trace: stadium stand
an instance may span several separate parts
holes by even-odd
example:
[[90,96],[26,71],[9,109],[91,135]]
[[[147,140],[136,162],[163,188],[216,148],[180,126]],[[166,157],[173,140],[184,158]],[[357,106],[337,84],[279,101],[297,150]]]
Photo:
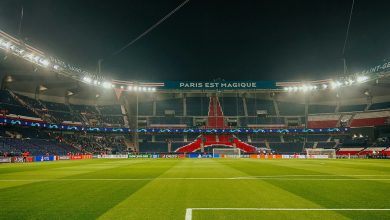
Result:
[[209,99],[208,97],[204,97],[200,96],[202,97],[188,97],[186,98],[187,114],[189,116],[206,116],[208,115],[209,103]]
[[366,104],[362,104],[360,105],[342,105],[340,106],[338,111],[341,112],[360,112],[364,111],[367,106]]
[[310,114],[314,114],[331,113],[335,113],[336,107],[337,106],[329,105],[319,105],[313,104],[309,105],[308,113]]
[[277,102],[279,109],[280,115],[285,116],[300,116],[305,115],[305,106],[304,104],[294,103],[281,102]]
[[246,98],[246,102],[248,114],[248,116],[257,116],[257,110],[263,110],[267,111],[267,114],[270,115],[276,115],[275,108],[272,100],[267,100],[255,98]]
[[369,108],[369,110],[377,110],[386,109],[390,109],[390,102],[383,102],[379,103],[373,103]]

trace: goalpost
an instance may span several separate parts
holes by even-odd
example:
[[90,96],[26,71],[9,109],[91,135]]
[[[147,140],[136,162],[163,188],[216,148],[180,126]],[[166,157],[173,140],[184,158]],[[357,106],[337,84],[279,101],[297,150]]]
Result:
[[315,148],[306,148],[307,158],[326,158],[335,159],[336,157],[336,153],[335,149],[331,149]]
[[241,150],[237,148],[213,148],[213,158],[240,158],[241,152]]

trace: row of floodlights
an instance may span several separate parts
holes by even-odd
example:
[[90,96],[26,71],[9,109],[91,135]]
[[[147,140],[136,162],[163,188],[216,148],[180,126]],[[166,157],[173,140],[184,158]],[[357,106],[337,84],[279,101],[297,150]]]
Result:
[[102,82],[87,76],[83,78],[83,81],[88,84],[91,84],[97,86],[102,86],[102,87],[107,89],[112,88],[119,88],[123,90],[139,92],[155,92],[157,88],[153,87],[135,86],[130,85],[126,87],[127,86],[121,85],[116,85],[110,82]]
[[[50,60],[41,56],[30,53],[29,52],[22,49],[16,45],[12,44],[12,43],[1,38],[0,39],[0,47],[6,50],[11,51],[16,54],[34,63],[47,68],[51,65]],[[61,67],[56,64],[51,66],[57,70]]]
[[351,86],[351,85],[363,83],[369,80],[369,76],[358,76],[354,79],[350,78],[342,81],[331,81],[330,83],[326,84],[309,85],[307,84],[300,86],[296,86],[286,87],[282,88],[286,91],[291,92],[305,92],[317,90],[321,90],[319,89],[325,90],[329,88],[333,90],[344,86]]

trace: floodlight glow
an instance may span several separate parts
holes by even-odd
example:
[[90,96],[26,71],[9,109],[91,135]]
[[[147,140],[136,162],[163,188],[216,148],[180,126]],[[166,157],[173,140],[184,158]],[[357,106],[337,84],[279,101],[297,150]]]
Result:
[[134,89],[133,88],[132,86],[128,86],[128,90],[130,91]]
[[327,89],[328,87],[328,85],[327,84],[323,84],[322,87],[323,89]]
[[89,83],[93,82],[92,81],[92,79],[91,78],[86,76],[86,77],[83,78],[84,82]]
[[115,88],[115,85],[113,84],[110,86],[113,88]]
[[148,91],[152,91],[152,88],[148,87],[147,89]]
[[94,79],[93,84],[97,85],[99,83],[97,82],[99,81],[95,80]]
[[124,89],[124,86],[120,86],[121,89]]
[[34,58],[33,56],[33,60],[37,63],[40,59],[40,57],[39,56],[35,56]]
[[298,87],[293,87],[293,91],[298,91]]
[[41,59],[40,58],[39,63],[46,67],[50,64],[49,60],[45,59]]
[[338,88],[343,84],[341,82],[337,81],[333,82],[331,82],[331,88],[334,89]]
[[138,87],[136,86],[134,86],[134,91],[138,91]]
[[156,88],[152,88],[152,91],[155,92],[156,90]]
[[102,86],[105,88],[111,88],[112,87],[112,83],[108,82],[103,82]]
[[362,83],[368,80],[370,78],[366,76],[358,76],[356,79],[356,80],[358,83]]
[[58,71],[59,67],[58,65],[54,65],[53,67],[56,71],[57,69]]
[[288,91],[290,89],[288,87],[284,87],[284,91]]
[[142,87],[142,91],[146,91],[148,89],[146,87]]

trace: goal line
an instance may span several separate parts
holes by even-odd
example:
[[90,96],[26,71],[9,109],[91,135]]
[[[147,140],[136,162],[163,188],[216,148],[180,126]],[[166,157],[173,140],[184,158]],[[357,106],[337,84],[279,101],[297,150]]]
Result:
[[239,211],[390,211],[390,208],[386,208],[382,209],[376,208],[367,209],[359,208],[186,208],[185,220],[192,220],[192,215],[193,211],[200,210],[211,210],[218,211],[222,210]]

